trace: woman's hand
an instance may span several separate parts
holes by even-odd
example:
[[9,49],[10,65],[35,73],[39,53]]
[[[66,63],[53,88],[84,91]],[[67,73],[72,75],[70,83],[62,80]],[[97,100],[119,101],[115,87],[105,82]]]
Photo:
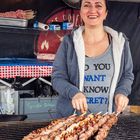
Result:
[[73,108],[78,110],[82,112],[80,113],[85,113],[83,112],[87,111],[87,106],[88,108],[86,98],[84,94],[80,92],[76,94],[72,99],[72,104]]
[[116,112],[119,113],[120,113],[124,111],[127,106],[129,101],[128,97],[120,93],[115,96]]

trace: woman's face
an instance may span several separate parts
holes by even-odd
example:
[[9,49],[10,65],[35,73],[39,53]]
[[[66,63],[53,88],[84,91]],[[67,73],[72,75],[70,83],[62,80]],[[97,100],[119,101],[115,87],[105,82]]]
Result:
[[91,26],[102,25],[105,18],[106,18],[107,14],[107,12],[105,0],[82,0],[80,12],[81,18],[83,19],[85,26]]

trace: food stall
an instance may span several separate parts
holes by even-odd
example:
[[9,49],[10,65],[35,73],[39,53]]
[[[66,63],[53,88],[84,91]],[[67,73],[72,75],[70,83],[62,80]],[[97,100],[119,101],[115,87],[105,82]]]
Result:
[[[50,80],[53,67],[53,61],[55,54],[64,35],[70,31],[74,27],[76,27],[82,24],[78,11],[76,2],[72,5],[73,1],[57,0],[48,1],[30,0],[22,0],[18,2],[16,1],[10,2],[6,1],[2,2],[0,12],[4,13],[7,11],[15,11],[19,9],[23,10],[32,9],[29,18],[13,21],[8,22],[10,17],[4,19],[4,21],[2,16],[0,23],[0,47],[0,83],[5,86],[13,89],[17,92],[14,115],[28,115],[21,119],[11,119],[12,121],[1,119],[0,126],[0,139],[5,140],[20,140],[34,130],[44,127],[50,124],[50,120],[55,119],[55,106],[57,98],[57,93],[53,96],[45,95],[43,94],[35,96],[33,91],[33,93],[23,98],[20,97],[21,90],[27,92],[31,89],[35,90],[34,87],[35,81],[39,80],[39,86],[44,87],[47,85],[51,86]],[[119,114],[117,124],[112,127],[108,135],[107,140],[127,140],[140,139],[140,108],[139,110],[140,100],[139,85],[140,81],[139,77],[140,71],[140,65],[138,60],[140,51],[139,46],[140,39],[139,38],[140,30],[139,26],[140,12],[139,0],[132,1],[130,0],[109,0],[109,8],[108,17],[105,24],[110,26],[117,30],[124,32],[129,37],[134,67],[135,80],[132,89],[132,93],[129,97],[130,100],[129,109],[126,114]],[[73,24],[72,28],[70,25],[71,21]],[[48,25],[49,27],[52,30],[48,30]],[[91,139],[95,139],[92,136]],[[61,26],[66,25],[68,26]]]

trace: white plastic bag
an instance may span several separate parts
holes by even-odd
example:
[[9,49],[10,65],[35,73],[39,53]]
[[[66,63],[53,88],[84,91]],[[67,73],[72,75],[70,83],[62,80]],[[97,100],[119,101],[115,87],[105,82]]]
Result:
[[1,104],[0,102],[1,105],[0,106],[1,114],[13,114],[15,111],[14,98],[13,100],[14,95],[13,97],[15,90],[5,86],[0,86],[0,98],[1,96],[0,100]]

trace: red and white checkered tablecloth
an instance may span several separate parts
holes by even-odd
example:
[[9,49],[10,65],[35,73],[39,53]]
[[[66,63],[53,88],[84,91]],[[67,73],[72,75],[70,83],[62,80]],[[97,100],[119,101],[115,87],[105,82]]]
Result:
[[50,76],[52,72],[52,66],[0,66],[0,78],[14,78],[18,76],[24,78],[39,77],[43,77]]

